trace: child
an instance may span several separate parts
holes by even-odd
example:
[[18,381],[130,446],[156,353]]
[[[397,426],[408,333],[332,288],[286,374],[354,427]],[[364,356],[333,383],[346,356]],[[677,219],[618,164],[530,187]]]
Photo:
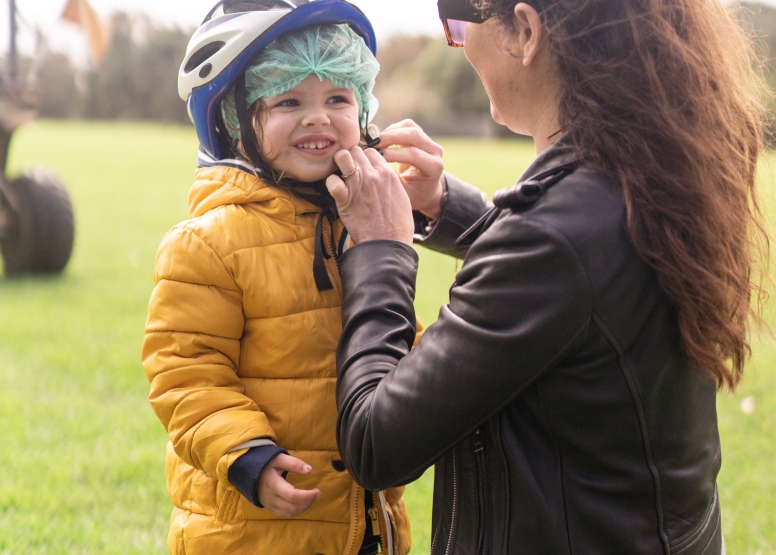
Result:
[[368,21],[357,9],[342,0],[223,1],[193,37],[178,80],[202,144],[197,179],[188,198],[192,218],[170,230],[158,253],[142,359],[151,385],[150,403],[170,435],[166,462],[169,493],[174,505],[168,543],[171,554],[354,555],[384,552],[406,555],[410,547],[409,523],[400,488],[372,494],[355,484],[340,459],[335,439],[336,350],[341,329],[341,289],[336,260],[350,242],[323,183],[336,169],[333,154],[368,140],[364,130],[377,105],[371,93],[379,67],[373,55],[374,36]]

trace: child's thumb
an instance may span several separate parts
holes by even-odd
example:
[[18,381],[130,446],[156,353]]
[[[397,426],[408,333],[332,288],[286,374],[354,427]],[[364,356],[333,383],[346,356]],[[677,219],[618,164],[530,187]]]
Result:
[[311,466],[298,458],[287,455],[280,454],[277,458],[275,465],[278,468],[284,471],[302,475],[309,474],[312,470]]

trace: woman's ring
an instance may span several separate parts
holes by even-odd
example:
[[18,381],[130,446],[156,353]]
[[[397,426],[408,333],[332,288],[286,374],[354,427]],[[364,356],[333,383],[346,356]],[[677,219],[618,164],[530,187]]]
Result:
[[346,180],[354,175],[359,172],[360,169],[358,165],[356,165],[355,169],[351,172],[346,175],[343,175],[341,179]]

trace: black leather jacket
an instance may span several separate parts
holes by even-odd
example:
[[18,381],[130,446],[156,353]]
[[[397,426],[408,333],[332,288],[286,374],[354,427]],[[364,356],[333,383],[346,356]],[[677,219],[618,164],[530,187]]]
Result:
[[[409,353],[415,334],[413,300],[418,258],[412,248],[398,242],[376,241],[350,248],[340,261],[344,293],[344,329],[338,357],[338,442],[347,468],[364,487],[378,490],[411,482],[436,462],[432,555],[497,554],[646,554],[719,555],[723,549],[716,479],[721,464],[717,425],[715,383],[682,355],[673,307],[660,292],[653,270],[636,254],[625,227],[625,206],[617,186],[603,174],[584,164],[567,176],[575,155],[571,146],[556,143],[525,174],[545,179],[526,195],[516,188],[500,194],[502,209],[490,209],[476,189],[448,177],[448,199],[443,216],[422,242],[442,252],[465,254],[465,261],[438,320]],[[484,217],[456,247],[457,236],[485,213]],[[532,205],[531,200],[551,185]]]

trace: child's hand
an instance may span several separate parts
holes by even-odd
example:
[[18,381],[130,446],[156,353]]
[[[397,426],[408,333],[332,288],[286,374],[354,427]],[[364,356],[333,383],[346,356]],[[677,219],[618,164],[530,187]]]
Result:
[[258,495],[260,503],[279,517],[286,518],[294,518],[308,510],[321,495],[320,489],[306,490],[296,489],[282,477],[287,472],[303,475],[309,474],[312,468],[301,460],[281,453],[271,461],[260,475],[258,487]]

